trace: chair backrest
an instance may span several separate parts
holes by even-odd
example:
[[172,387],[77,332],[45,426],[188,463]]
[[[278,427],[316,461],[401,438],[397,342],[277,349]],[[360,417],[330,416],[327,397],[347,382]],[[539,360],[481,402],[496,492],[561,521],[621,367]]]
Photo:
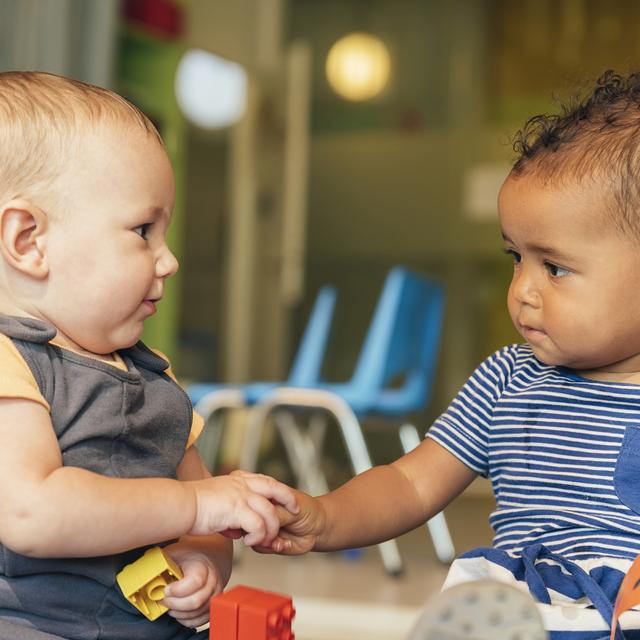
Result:
[[[371,408],[386,413],[401,414],[425,407],[430,395],[440,339],[444,307],[444,288],[439,284],[402,267],[395,267],[388,274],[372,318],[351,383],[359,394],[367,394],[376,399]],[[391,386],[401,378],[400,386]]]
[[324,359],[331,330],[337,294],[335,287],[326,284],[319,291],[291,367],[287,381],[287,385],[303,387],[314,386],[319,383]]

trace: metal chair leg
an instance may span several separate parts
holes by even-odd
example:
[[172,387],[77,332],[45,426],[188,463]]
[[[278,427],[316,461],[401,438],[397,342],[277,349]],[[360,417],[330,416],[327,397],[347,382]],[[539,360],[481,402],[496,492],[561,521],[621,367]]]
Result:
[[223,428],[221,423],[224,419],[220,411],[211,414],[205,425],[203,431],[195,443],[199,453],[208,470],[213,474],[217,466],[219,452],[222,439],[222,434]]
[[[291,406],[323,409],[332,414],[340,427],[353,470],[356,475],[372,468],[372,462],[357,418],[347,403],[337,396],[327,391],[283,387],[275,391],[262,403],[250,412],[247,440],[253,440],[260,437],[262,430],[262,425],[272,410],[276,407]],[[377,545],[385,568],[390,575],[396,576],[402,574],[403,566],[396,540],[390,540]],[[247,441],[243,457],[243,468],[249,470],[255,469],[259,444]],[[253,467],[247,466],[253,463]]]
[[309,439],[315,451],[320,455],[323,450],[328,423],[326,412],[316,412],[310,416],[308,430]]
[[[437,556],[440,561],[444,563],[450,563],[455,557],[455,549],[446,520],[443,510],[430,519],[426,524],[432,539]],[[417,430],[415,426],[407,423],[402,425],[399,430],[400,438],[404,452],[408,453],[419,445],[421,441]]]
[[244,392],[240,389],[229,388],[231,389],[220,389],[209,393],[202,397],[199,402],[195,405],[194,410],[200,414],[206,422],[213,413],[221,409],[228,408],[240,408],[244,407]]
[[260,448],[265,424],[274,406],[272,403],[267,401],[258,404],[251,408],[247,418],[246,429],[243,446],[240,458],[240,468],[247,471],[256,472]]
[[224,410],[231,409],[239,409],[244,407],[244,395],[240,389],[220,389],[206,394],[196,405],[194,409],[204,420],[205,428],[197,444],[198,449],[209,470],[214,471],[222,437],[223,422],[219,414]]
[[312,469],[315,471],[314,476],[313,495],[321,495],[329,491],[328,481],[322,465],[324,441],[328,424],[328,417],[325,411],[316,412],[310,416],[308,430],[305,434],[305,443]]
[[[304,446],[301,442],[301,435],[291,415],[289,413],[289,423],[285,417],[288,412],[282,412],[274,415],[274,420],[284,444],[287,455],[300,484],[300,488],[315,496],[327,492],[328,488],[311,473],[312,467],[317,466],[315,462],[308,464],[308,457],[305,457]],[[239,468],[248,471],[256,471],[258,467],[258,460],[265,424],[270,418],[273,410],[279,407],[278,403],[266,401],[256,405],[250,409],[247,419],[245,436],[240,458]],[[234,562],[238,564],[243,554],[244,548],[242,544],[235,542],[234,547]]]
[[274,416],[274,421],[285,447],[290,463],[296,474],[299,488],[311,495],[322,495],[329,491],[326,479],[321,469],[320,461],[315,448],[308,435],[299,427],[291,413],[287,411],[275,411]]

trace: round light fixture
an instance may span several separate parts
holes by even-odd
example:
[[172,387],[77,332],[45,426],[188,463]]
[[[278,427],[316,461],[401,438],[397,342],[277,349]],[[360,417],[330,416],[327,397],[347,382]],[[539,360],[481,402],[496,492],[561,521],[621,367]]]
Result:
[[194,124],[207,129],[214,129],[228,126],[238,121],[244,113],[246,107],[247,91],[247,75],[243,67],[238,64],[201,49],[190,49],[184,53],[178,65],[175,80],[176,99],[184,115]]
[[357,32],[347,35],[336,42],[329,51],[326,62],[326,73],[329,83],[337,94],[350,101],[363,101],[373,98],[383,89],[389,78],[391,65],[389,53],[383,42],[377,38],[369,34]]

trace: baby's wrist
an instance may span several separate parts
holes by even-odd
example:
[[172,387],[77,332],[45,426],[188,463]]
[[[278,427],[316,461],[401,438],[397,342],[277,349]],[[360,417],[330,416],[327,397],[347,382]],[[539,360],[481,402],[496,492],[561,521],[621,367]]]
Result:
[[187,528],[182,535],[198,535],[201,524],[198,520],[198,514],[200,513],[199,502],[198,481],[181,481],[180,483],[184,492],[184,497],[183,499],[185,516],[187,520]]
[[330,510],[331,506],[329,501],[326,501],[324,496],[316,498],[312,498],[315,504],[315,521],[314,525],[315,533],[315,541],[313,546],[313,550],[318,551],[324,551],[331,550],[331,546],[330,542],[331,538],[330,522],[331,524]]

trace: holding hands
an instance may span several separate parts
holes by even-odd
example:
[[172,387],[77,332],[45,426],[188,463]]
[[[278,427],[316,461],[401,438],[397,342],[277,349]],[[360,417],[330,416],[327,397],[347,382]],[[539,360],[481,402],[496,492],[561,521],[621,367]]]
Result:
[[189,482],[195,492],[196,502],[196,514],[191,530],[176,543],[169,545],[163,549],[181,568],[183,577],[165,588],[163,603],[169,610],[168,614],[185,626],[195,628],[207,622],[209,618],[209,599],[222,591],[228,579],[230,570],[230,556],[225,560],[211,545],[209,536],[219,533],[229,538],[243,538],[248,547],[255,545],[268,549],[284,543],[278,539],[280,524],[279,510],[291,517],[299,511],[293,490],[268,476],[240,471],[235,471],[228,475]]
[[278,516],[280,523],[280,530],[278,535],[269,546],[257,545],[253,548],[260,553],[275,553],[283,555],[301,555],[313,550],[320,550],[325,548],[327,542],[325,534],[327,525],[327,515],[321,500],[298,491],[293,490],[298,508],[294,513],[281,507],[277,508]]
[[193,482],[196,496],[196,516],[192,528],[188,533],[192,535],[208,535],[219,533],[231,538],[242,538],[247,546],[271,547],[277,540],[280,527],[280,521],[277,508],[293,517],[299,510],[293,490],[284,484],[268,476],[242,471],[235,471],[230,474]]

